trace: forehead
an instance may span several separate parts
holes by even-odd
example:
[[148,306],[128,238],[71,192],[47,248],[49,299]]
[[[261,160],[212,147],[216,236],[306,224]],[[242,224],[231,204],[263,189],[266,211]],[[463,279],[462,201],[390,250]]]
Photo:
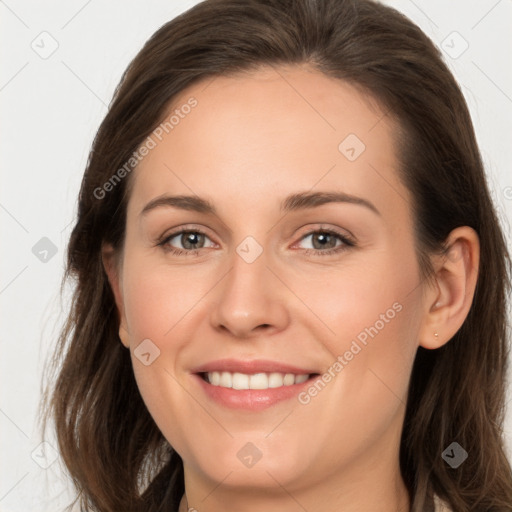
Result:
[[133,174],[134,183],[129,208],[140,211],[149,200],[164,194],[194,194],[210,199],[212,203],[229,201],[242,210],[269,207],[291,192],[316,189],[341,191],[366,196],[382,210],[395,207],[407,212],[407,192],[398,178],[398,168],[394,140],[395,129],[393,121],[374,100],[346,83],[310,69],[294,66],[264,68],[234,75],[209,77],[182,91],[173,101],[161,124],[152,135],[155,145],[142,160]]

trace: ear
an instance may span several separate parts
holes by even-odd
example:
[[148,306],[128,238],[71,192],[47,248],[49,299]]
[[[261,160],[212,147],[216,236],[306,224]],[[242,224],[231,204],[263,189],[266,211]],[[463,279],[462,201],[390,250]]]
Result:
[[104,244],[102,248],[102,258],[103,266],[107,275],[109,283],[114,295],[120,321],[119,330],[119,336],[121,341],[125,347],[129,348],[129,334],[125,314],[123,297],[122,282],[120,269],[121,263],[117,253],[110,244]]
[[419,345],[427,349],[436,349],[447,343],[456,333],[460,328],[468,315],[473,299],[477,281],[480,255],[480,247],[478,235],[473,229],[467,226],[454,229],[446,240],[447,253],[435,257],[433,263],[435,271],[435,276],[426,293],[425,310],[420,330]]

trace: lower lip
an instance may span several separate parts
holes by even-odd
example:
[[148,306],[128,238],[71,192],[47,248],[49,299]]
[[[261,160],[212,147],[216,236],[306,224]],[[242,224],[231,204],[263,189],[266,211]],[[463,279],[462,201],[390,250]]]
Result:
[[315,377],[311,377],[303,383],[260,390],[237,390],[220,386],[215,386],[207,382],[198,374],[192,375],[198,380],[200,385],[208,397],[219,404],[232,409],[242,409],[254,411],[258,411],[263,410],[282,401],[288,400],[298,395],[304,388],[308,386]]

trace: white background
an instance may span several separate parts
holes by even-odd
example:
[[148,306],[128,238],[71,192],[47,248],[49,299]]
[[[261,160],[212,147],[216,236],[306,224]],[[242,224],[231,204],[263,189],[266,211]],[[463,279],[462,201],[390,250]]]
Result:
[[[92,140],[123,71],[152,33],[164,23],[198,2],[152,0],[146,1],[53,0],[44,2],[12,0],[0,1],[1,39],[0,99],[3,125],[2,136],[0,206],[1,238],[0,303],[2,314],[0,356],[1,393],[0,398],[0,512],[60,511],[69,498],[67,480],[61,472],[59,459],[45,470],[38,465],[41,437],[36,427],[35,414],[40,395],[41,373],[49,348],[54,342],[68,306],[69,292],[59,299],[59,288],[64,265],[65,249],[74,217],[78,191]],[[511,50],[512,4],[511,0],[394,0],[385,2],[399,9],[414,21],[440,46],[450,51],[445,57],[462,87],[471,111],[495,201],[510,241],[509,219],[512,212],[511,134],[512,105],[512,69],[510,65]],[[44,263],[31,250],[42,237],[50,239],[58,252]],[[512,401],[507,409],[506,436],[508,454],[512,455]],[[59,45],[51,56],[43,59],[32,47],[43,53],[53,45]],[[452,57],[462,50],[464,42],[453,31],[458,32],[470,47],[456,59]],[[46,456],[51,457],[53,449],[47,448]]]

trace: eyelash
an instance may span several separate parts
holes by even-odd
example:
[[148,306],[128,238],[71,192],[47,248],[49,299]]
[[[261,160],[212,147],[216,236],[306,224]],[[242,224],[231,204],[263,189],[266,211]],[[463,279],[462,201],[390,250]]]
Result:
[[[336,237],[344,243],[337,247],[325,250],[313,249],[304,249],[304,255],[323,256],[330,255],[344,251],[351,247],[355,247],[356,243],[350,238],[332,229],[316,229],[308,232],[302,236],[300,240],[314,234],[327,234]],[[166,245],[169,241],[179,235],[186,233],[201,234],[209,238],[205,232],[199,229],[182,229],[167,236],[162,240],[157,243],[157,246],[161,246],[168,252],[173,255],[178,256],[184,255],[187,256],[198,255],[200,249],[195,249],[187,250],[174,248]]]

